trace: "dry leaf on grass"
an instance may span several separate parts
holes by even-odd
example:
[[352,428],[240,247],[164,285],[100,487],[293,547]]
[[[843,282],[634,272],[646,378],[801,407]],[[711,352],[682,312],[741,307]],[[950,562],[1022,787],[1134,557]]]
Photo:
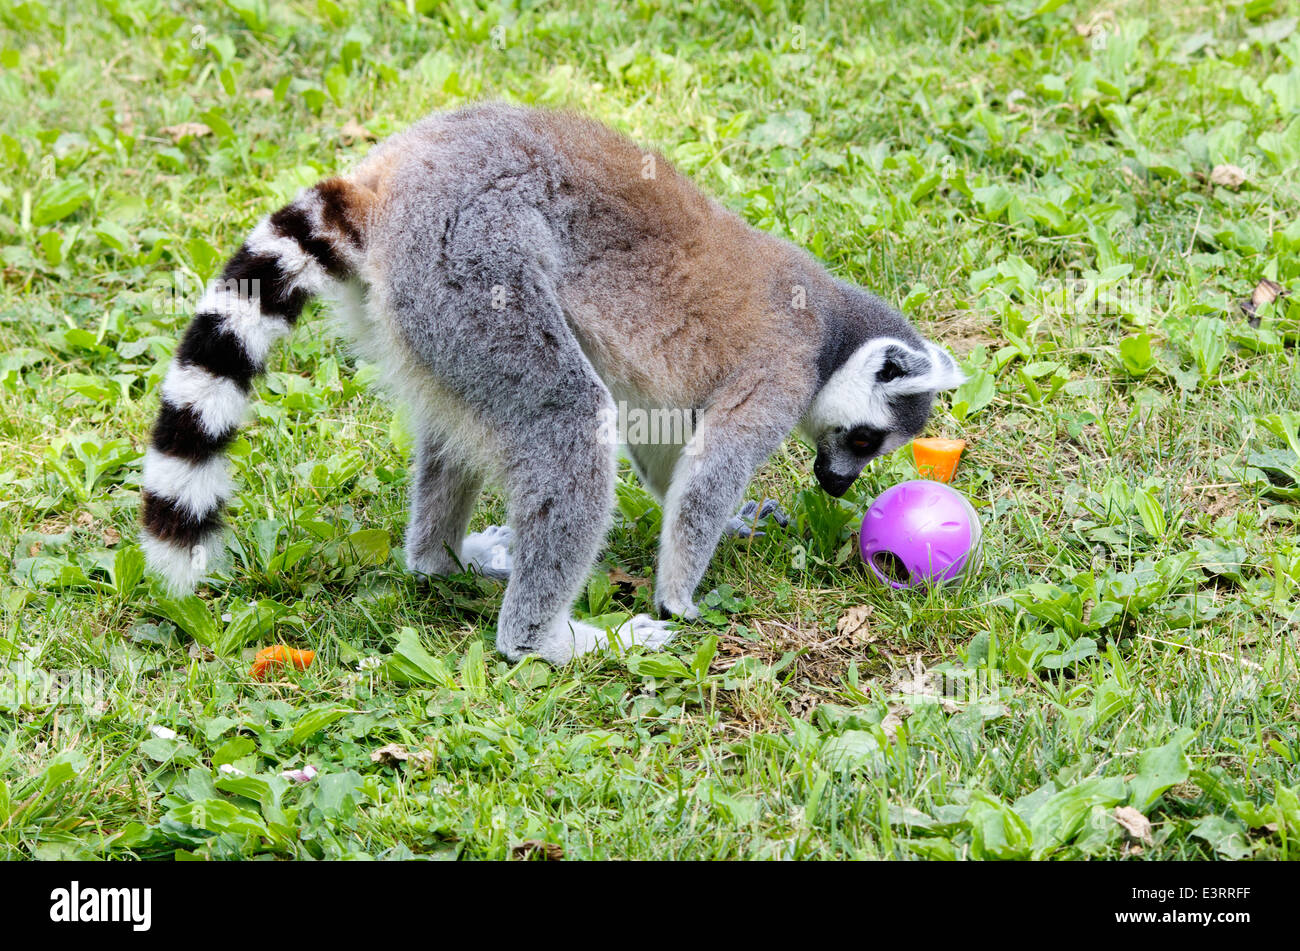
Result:
[[1152,842],[1150,820],[1138,810],[1130,806],[1118,806],[1114,809],[1113,817],[1126,831],[1134,839],[1148,844]]
[[1089,20],[1076,23],[1074,27],[1077,34],[1085,38],[1091,38],[1104,35],[1115,30],[1116,16],[1114,11],[1102,9],[1094,12]]
[[896,741],[898,728],[902,725],[902,718],[899,713],[892,709],[882,720],[880,725],[887,739],[891,742]]
[[874,610],[873,605],[865,604],[852,607],[839,618],[836,625],[836,633],[841,637],[851,637],[855,643],[869,643],[876,640],[877,636],[870,628],[868,621]]
[[1212,169],[1210,176],[1211,183],[1234,190],[1238,188],[1247,181],[1246,171],[1238,166],[1231,164],[1219,164]]
[[919,655],[913,659],[911,666],[895,676],[894,686],[897,693],[901,694],[904,698],[916,696],[929,697],[938,697],[939,691],[934,682],[933,671],[926,669]]
[[1228,489],[1227,491],[1213,493],[1208,503],[1202,506],[1203,513],[1210,518],[1217,518],[1238,507],[1241,499],[1234,489]]
[[620,568],[616,567],[609,572],[608,577],[611,583],[617,585],[626,585],[635,588],[639,588],[650,584],[649,579],[635,576],[629,574]]
[[195,122],[188,122],[162,128],[161,133],[172,138],[173,142],[177,143],[186,138],[192,137],[197,138],[209,135],[213,132],[210,127],[203,123]]
[[1289,292],[1283,285],[1268,279],[1261,279],[1252,292],[1251,297],[1240,301],[1239,306],[1244,315],[1248,317],[1251,326],[1258,327],[1261,322],[1257,314],[1258,309],[1274,302],[1277,298],[1289,296]]
[[383,765],[395,766],[402,762],[411,761],[427,766],[432,762],[432,754],[427,750],[423,749],[412,751],[403,745],[395,743],[391,743],[371,752],[370,757],[373,762]]
[[1007,708],[993,696],[982,696],[980,681],[968,672],[943,671],[933,668],[927,669],[922,662],[921,655],[916,655],[909,668],[894,675],[893,684],[894,701],[889,708],[895,710],[924,703],[937,703],[944,713],[953,714],[966,710],[978,710],[986,719],[1008,715]]
[[520,860],[537,859],[545,861],[558,861],[564,859],[565,855],[563,848],[558,844],[546,842],[542,840],[529,839],[511,847],[512,858]]
[[103,542],[106,547],[111,547],[117,544],[121,541],[121,536],[119,531],[110,526],[102,530],[102,538]]
[[809,693],[804,693],[791,702],[789,708],[791,715],[800,718],[806,718],[818,704],[818,698],[815,694]]
[[349,119],[343,126],[340,131],[341,136],[345,144],[351,144],[357,141],[373,141],[377,137],[354,119]]

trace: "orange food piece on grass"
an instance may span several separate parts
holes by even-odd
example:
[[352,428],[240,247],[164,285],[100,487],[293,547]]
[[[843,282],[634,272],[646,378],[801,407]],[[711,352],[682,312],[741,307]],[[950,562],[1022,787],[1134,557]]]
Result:
[[282,645],[274,645],[261,650],[256,654],[250,674],[255,680],[264,680],[271,669],[292,666],[299,670],[306,670],[314,660],[315,652],[310,650],[301,650]]
[[918,471],[922,476],[946,483],[951,480],[963,451],[967,445],[966,440],[938,438],[919,438],[912,441],[913,455]]

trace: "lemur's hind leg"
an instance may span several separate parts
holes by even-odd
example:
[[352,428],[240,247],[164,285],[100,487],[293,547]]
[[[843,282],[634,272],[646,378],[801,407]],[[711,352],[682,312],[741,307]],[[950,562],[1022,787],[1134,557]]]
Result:
[[[511,432],[507,485],[509,516],[515,535],[513,568],[498,622],[497,647],[511,660],[533,653],[557,664],[605,645],[609,638],[605,630],[570,618],[570,607],[589,574],[605,538],[612,510],[615,469],[614,447],[601,435],[601,414],[609,397],[594,378],[563,405],[548,406],[545,418]],[[667,642],[673,632],[661,622],[641,614],[617,634],[625,645],[638,643],[656,648]]]
[[[610,522],[615,474],[615,442],[608,433],[615,403],[568,327],[549,278],[531,269],[537,255],[522,247],[486,272],[503,293],[481,286],[479,272],[469,272],[460,283],[408,296],[410,309],[398,315],[431,371],[492,434],[504,482],[513,543],[509,579],[497,625],[497,648],[511,660],[534,654],[557,664],[604,645],[610,637],[604,629],[571,618],[571,605],[592,570]],[[641,614],[616,634],[623,643],[659,647],[673,635],[671,626]],[[435,466],[429,473],[435,486],[445,475]],[[464,497],[450,491],[442,496],[460,506]],[[454,533],[446,526],[440,528],[439,541]],[[475,247],[491,246],[486,236]]]
[[442,575],[458,572],[457,558],[462,566],[475,569],[490,577],[506,578],[510,568],[510,530],[499,526],[466,536],[465,532],[483,480],[477,471],[450,451],[438,434],[426,430],[418,438],[413,469],[409,519],[405,543],[408,568],[421,574]]
[[736,381],[705,413],[699,427],[677,463],[664,506],[655,597],[661,616],[674,615],[690,619],[699,615],[693,596],[724,531],[730,530],[733,515],[755,470],[770,456],[798,421],[789,394],[778,381],[748,379]]

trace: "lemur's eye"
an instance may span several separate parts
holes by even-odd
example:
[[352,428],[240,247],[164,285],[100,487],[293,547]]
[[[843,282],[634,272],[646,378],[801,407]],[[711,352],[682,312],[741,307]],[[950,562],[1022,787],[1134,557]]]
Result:
[[881,369],[877,372],[876,377],[877,382],[888,382],[901,376],[905,375],[905,370],[898,364],[891,359],[886,359]]
[[861,455],[869,455],[877,451],[887,435],[884,431],[868,427],[856,427],[847,435],[846,444],[850,450]]

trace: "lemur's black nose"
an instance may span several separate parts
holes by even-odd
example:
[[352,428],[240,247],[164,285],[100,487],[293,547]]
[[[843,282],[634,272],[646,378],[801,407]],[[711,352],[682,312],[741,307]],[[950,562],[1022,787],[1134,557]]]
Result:
[[858,473],[837,473],[825,461],[823,457],[819,456],[814,465],[814,474],[824,491],[836,498],[843,496],[844,494],[857,478]]

